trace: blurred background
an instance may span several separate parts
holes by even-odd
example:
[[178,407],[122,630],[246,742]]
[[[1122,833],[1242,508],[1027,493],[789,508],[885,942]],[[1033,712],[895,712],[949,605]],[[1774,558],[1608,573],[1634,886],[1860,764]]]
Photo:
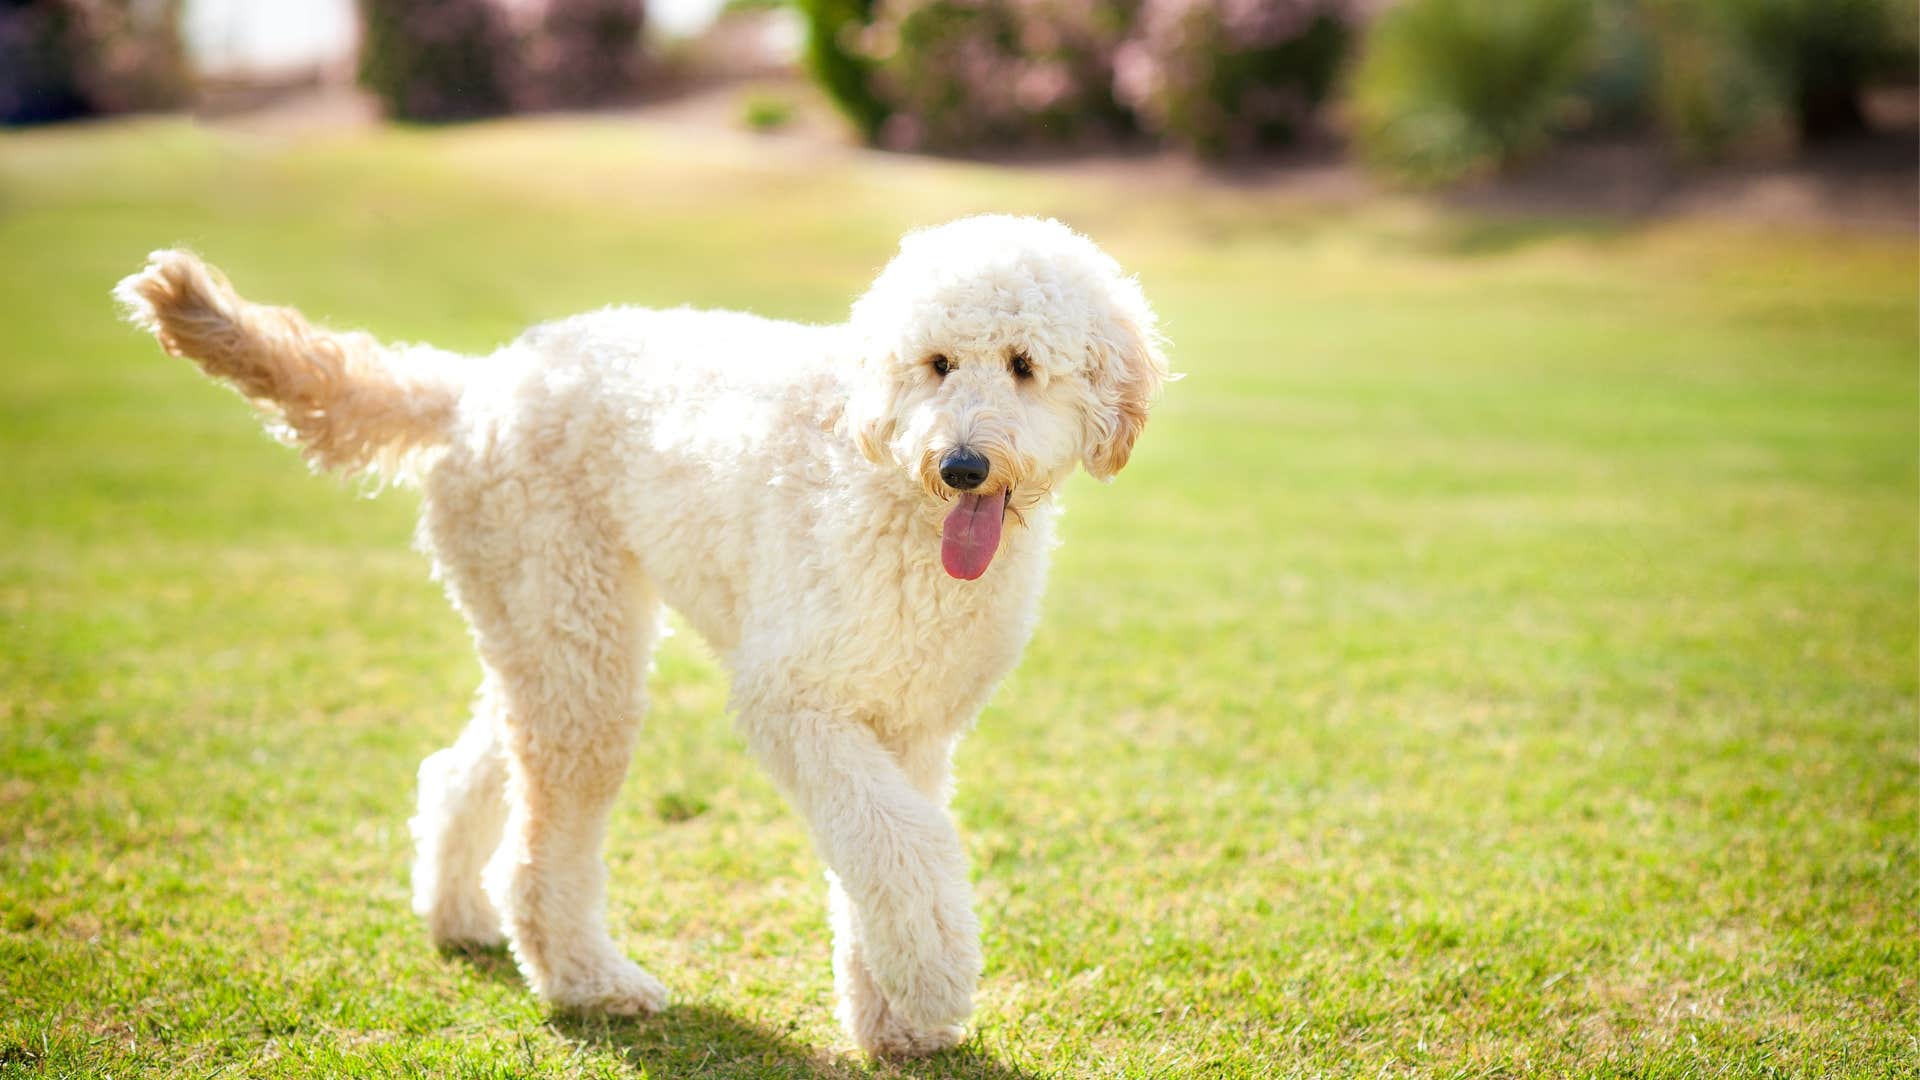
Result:
[[699,123],[897,150],[975,156],[1169,155],[1236,169],[1354,163],[1348,180],[1435,189],[1530,174],[1535,198],[1634,211],[1731,166],[1812,166],[1824,190],[1772,192],[1776,203],[1823,201],[1837,214],[1910,217],[1916,126],[1916,5],[1895,0],[356,0],[8,0],[0,9],[0,123],[26,125],[125,111],[187,109],[218,116],[267,109],[283,123],[449,122],[527,111],[650,107]]

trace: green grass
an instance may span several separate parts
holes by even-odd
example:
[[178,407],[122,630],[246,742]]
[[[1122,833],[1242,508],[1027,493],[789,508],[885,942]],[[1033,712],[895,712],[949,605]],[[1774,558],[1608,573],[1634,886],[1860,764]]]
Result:
[[[1409,203],[1320,207],[1247,191],[1130,188],[1095,178],[884,158],[767,160],[756,146],[563,121],[276,142],[161,121],[0,136],[0,952],[0,1075],[1176,1076],[1356,1075],[1909,1076],[1920,1047],[1920,871],[1916,871],[1917,381],[1914,238],[1447,216]],[[407,910],[408,817],[416,761],[454,736],[478,673],[464,632],[409,547],[413,500],[308,475],[235,400],[115,321],[106,290],[155,246],[188,242],[229,268],[248,293],[390,336],[479,350],[533,321],[611,302],[726,305],[817,321],[837,318],[906,226],[987,208],[1064,214],[1141,273],[1190,378],[1174,386],[1117,484],[1073,483],[1041,630],[961,753],[958,810],[976,870],[988,965],[969,1047],[926,1064],[876,1068],[848,1055],[832,1020],[821,870],[795,822],[730,731],[719,672],[691,633],[671,638],[610,848],[615,935],[679,995],[664,1017],[617,1022],[547,1015],[498,953],[438,955]]]

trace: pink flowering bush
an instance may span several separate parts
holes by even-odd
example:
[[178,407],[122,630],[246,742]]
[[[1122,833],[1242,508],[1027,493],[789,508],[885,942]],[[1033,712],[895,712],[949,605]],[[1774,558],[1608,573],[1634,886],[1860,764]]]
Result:
[[186,101],[190,85],[179,33],[180,0],[0,0],[0,123],[36,123],[82,115],[173,107]]
[[1112,55],[1129,25],[1133,4],[1114,0],[879,0],[862,46],[872,65],[872,88],[888,114],[878,133],[881,143],[895,148],[953,150],[996,144],[1062,144],[1107,136],[1128,127],[1128,118],[1112,97]]
[[1144,127],[1205,156],[1223,156],[1281,143],[1294,137],[1328,96],[1366,6],[1351,0],[1145,0],[1134,35],[1121,46],[1115,60],[1117,97],[1135,111]]
[[460,120],[499,114],[508,110],[513,54],[512,39],[501,13],[487,0],[358,0],[362,29],[359,69],[361,83],[379,97],[387,114],[397,119],[430,122]]
[[644,18],[644,0],[548,0],[537,22],[522,31],[519,61],[512,91],[514,106],[525,109],[576,108],[609,103],[629,94],[636,84]]
[[[836,48],[855,42],[840,70],[857,71],[860,90],[873,104],[857,111],[871,137],[893,148],[948,150],[1015,144],[1067,145],[1102,140],[1142,127],[1210,156],[1281,142],[1297,131],[1328,94],[1366,0],[874,0],[857,33],[834,30]],[[841,6],[843,23],[854,9]]]
[[380,98],[388,115],[398,119],[431,122],[471,119],[522,109],[582,107],[620,98],[634,86],[644,15],[644,0],[545,0],[541,3],[504,4],[501,0],[358,0],[362,30],[360,81]]

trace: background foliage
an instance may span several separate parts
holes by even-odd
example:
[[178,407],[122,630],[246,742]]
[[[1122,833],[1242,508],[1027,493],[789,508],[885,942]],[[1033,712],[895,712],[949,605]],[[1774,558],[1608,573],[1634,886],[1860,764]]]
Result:
[[807,25],[806,64],[815,80],[868,142],[877,139],[889,111],[872,86],[874,62],[865,55],[859,41],[872,17],[875,0],[794,0]]
[[509,105],[508,88],[511,78],[509,36],[502,17],[488,0],[358,0],[363,32],[359,52],[360,83],[379,97],[389,117],[402,120],[433,121],[466,119],[503,113]]
[[1783,124],[1812,140],[1860,129],[1863,91],[1878,78],[1912,78],[1916,16],[1894,0],[1404,0],[1041,0],[801,0],[810,21],[812,70],[867,138],[893,146],[965,150],[1024,143],[1070,144],[1142,131],[1204,157],[1232,157],[1286,142],[1319,119],[1323,104],[1336,95],[1365,158],[1387,175],[1419,183],[1450,182],[1498,171],[1571,134],[1653,127],[1686,159],[1715,159]]
[[1203,156],[1216,157],[1288,142],[1308,125],[1334,85],[1359,18],[1359,5],[1345,0],[1145,0],[1137,33],[1124,47],[1119,60],[1121,96],[1136,110],[1146,128]]
[[873,25],[863,40],[874,67],[873,87],[891,117],[881,132],[882,142],[898,148],[958,149],[1027,143],[1064,144],[1125,129],[1126,117],[1113,98],[1113,52],[1127,25],[1127,6],[1103,0],[879,0]]
[[1590,0],[1413,0],[1385,14],[1368,39],[1366,58],[1354,80],[1355,134],[1366,157],[1390,173],[1417,182],[1449,181],[1493,171],[1545,146],[1567,123],[1572,94],[1588,65],[1594,37],[1594,9]]
[[0,5],[0,124],[38,123],[84,115],[170,108],[187,100],[189,82],[179,32],[181,0],[8,0]]
[[1912,65],[1914,4],[1895,0],[1719,0],[1718,11],[1734,44],[1763,77],[1773,79],[1784,105],[1790,110],[1802,135],[1811,138],[1856,132],[1865,128],[1859,90],[1872,77],[1898,65]]
[[[1153,140],[1210,160],[1254,155],[1316,129],[1344,135],[1382,176],[1419,185],[1454,183],[1503,171],[1566,138],[1652,132],[1683,162],[1712,161],[1795,138],[1804,143],[1858,134],[1865,126],[1864,92],[1878,83],[1920,78],[1920,9],[1902,0],[791,0],[806,26],[805,67],[865,141],[894,148],[971,153],[1031,145],[1070,149]],[[361,79],[395,119],[465,120],[517,110],[590,107],[629,98],[643,73],[645,0],[552,0],[531,6],[498,0],[358,0],[362,24]],[[179,0],[15,0],[0,9],[0,119],[15,123],[178,104],[188,92],[177,31]]]
[[527,18],[493,0],[358,0],[362,31],[359,59],[361,83],[379,97],[389,117],[413,121],[454,121],[496,115],[512,110],[588,106],[618,99],[632,91],[640,58],[644,0],[551,0]]
[[515,99],[525,108],[578,108],[610,103],[630,93],[636,85],[640,68],[645,13],[643,0],[550,0],[539,21],[525,33],[519,47],[519,82]]

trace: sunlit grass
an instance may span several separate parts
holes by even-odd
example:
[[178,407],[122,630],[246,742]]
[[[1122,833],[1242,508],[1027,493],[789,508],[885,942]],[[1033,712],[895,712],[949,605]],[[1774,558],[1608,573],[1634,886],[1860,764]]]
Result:
[[151,248],[186,242],[227,267],[250,294],[391,336],[480,351],[536,320],[612,302],[726,305],[802,320],[835,320],[905,228],[984,208],[1060,214],[1142,273],[1185,370],[1117,483],[1074,482],[1042,629],[962,752],[959,806],[978,880],[989,964],[970,1050],[898,1073],[979,1077],[1436,1073],[1707,1075],[1906,1074],[1920,1049],[1920,872],[1916,872],[1917,309],[1913,238],[1448,217],[1409,204],[1341,205],[886,158],[791,157],[593,120],[271,141],[154,122],[0,137],[0,1031],[0,1074],[834,1075],[863,1073],[832,1023],[820,869],[797,825],[730,733],[719,674],[691,633],[671,638],[611,846],[616,934],[679,994],[668,1016],[621,1023],[547,1016],[499,954],[440,956],[406,910],[406,829],[415,764],[456,732],[477,673],[465,633],[409,548],[413,500],[310,476],[234,400],[114,321],[106,290]]

